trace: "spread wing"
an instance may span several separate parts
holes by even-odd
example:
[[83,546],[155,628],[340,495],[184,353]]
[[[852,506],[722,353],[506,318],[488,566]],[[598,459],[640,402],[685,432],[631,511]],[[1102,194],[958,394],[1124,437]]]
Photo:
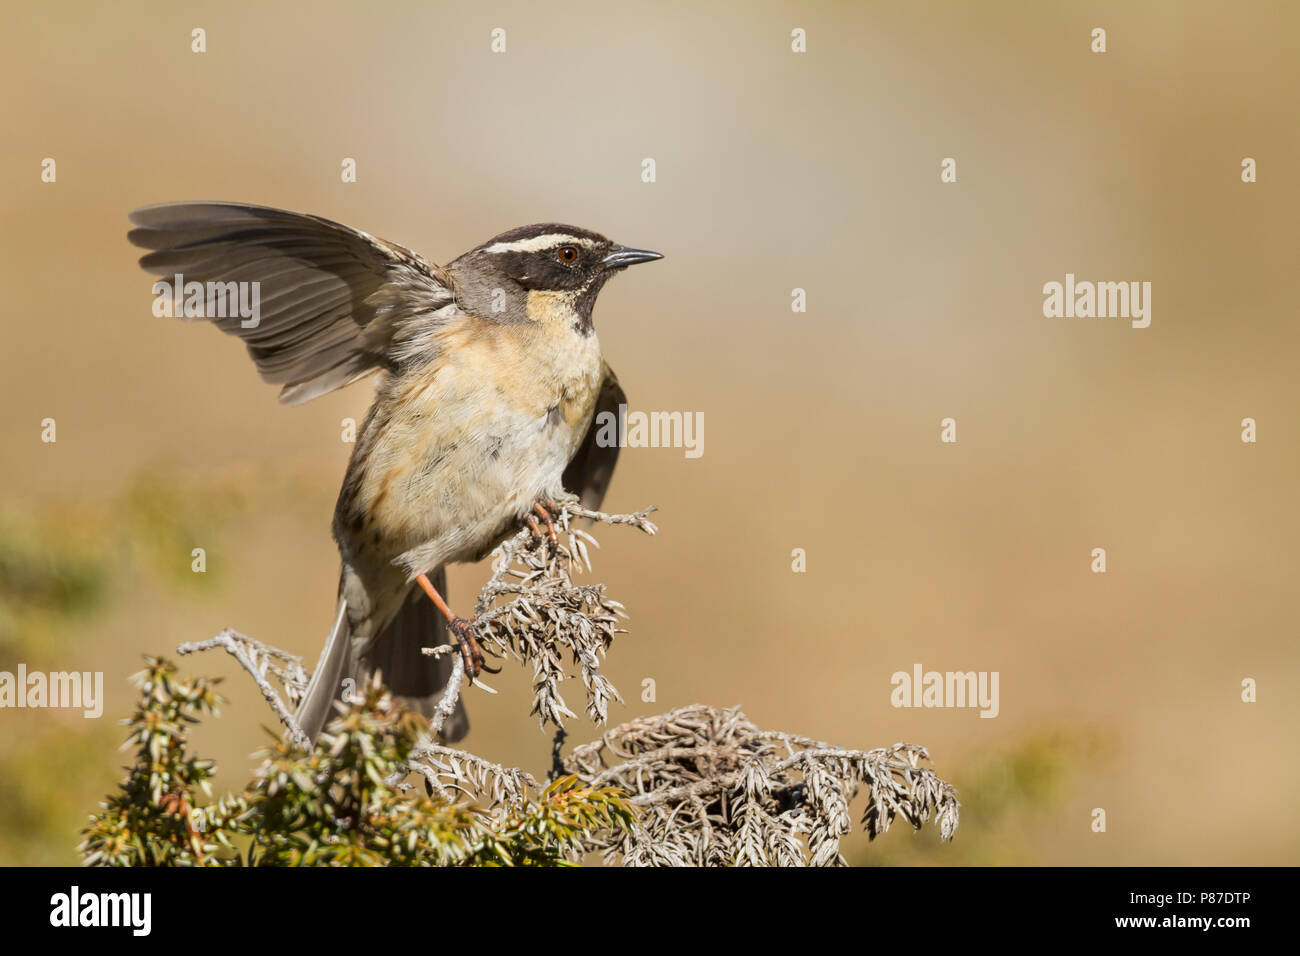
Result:
[[179,272],[184,282],[217,283],[257,283],[255,301],[251,284],[244,293],[246,303],[257,302],[259,314],[255,325],[235,307],[208,300],[205,313],[225,311],[226,316],[211,315],[208,321],[245,344],[264,382],[281,385],[280,401],[296,405],[340,387],[389,364],[404,332],[412,331],[412,320],[454,303],[446,273],[406,248],[326,219],[256,205],[222,202],[178,202],[144,207],[131,213],[130,242],[151,251],[139,261],[147,271],[172,281]]
[[619,405],[626,405],[627,399],[612,369],[605,365],[603,379],[592,422],[581,445],[563,473],[562,481],[566,490],[579,496],[582,506],[591,510],[599,510],[611,479],[618,458],[619,446],[617,438],[612,444],[603,444],[597,441],[602,419],[608,419],[602,413],[612,413],[618,421]]

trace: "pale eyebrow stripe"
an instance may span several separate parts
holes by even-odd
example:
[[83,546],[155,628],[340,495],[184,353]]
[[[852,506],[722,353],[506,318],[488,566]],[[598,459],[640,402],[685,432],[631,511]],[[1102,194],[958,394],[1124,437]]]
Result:
[[544,250],[565,243],[579,245],[589,248],[594,244],[591,240],[565,234],[553,233],[511,242],[498,242],[482,250],[487,253],[522,252],[534,252]]

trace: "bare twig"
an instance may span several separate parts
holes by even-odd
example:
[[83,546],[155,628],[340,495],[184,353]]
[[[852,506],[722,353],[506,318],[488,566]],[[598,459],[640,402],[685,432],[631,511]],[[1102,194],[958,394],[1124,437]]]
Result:
[[219,634],[205,641],[186,643],[177,647],[177,654],[183,655],[219,647],[230,653],[253,678],[267,703],[286,728],[294,744],[304,750],[311,750],[310,741],[297,722],[294,716],[267,679],[268,671],[280,681],[292,701],[300,699],[308,683],[308,678],[301,659],[284,651],[251,638],[226,627]]
[[564,743],[568,735],[567,731],[562,727],[556,729],[552,744],[552,765],[548,775],[548,781],[554,781],[565,774],[562,751]]
[[441,697],[430,719],[429,736],[437,738],[445,722],[453,713],[460,695],[465,673],[464,661],[457,648],[452,645],[441,645],[436,647],[422,648],[424,654],[430,656],[439,656],[443,654],[454,654],[452,671],[445,686]]

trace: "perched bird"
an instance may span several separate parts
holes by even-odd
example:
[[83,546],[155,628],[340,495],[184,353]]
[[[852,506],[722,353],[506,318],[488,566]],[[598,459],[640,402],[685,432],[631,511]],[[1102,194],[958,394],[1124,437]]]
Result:
[[[627,401],[603,355],[593,326],[593,306],[606,280],[627,266],[662,258],[659,253],[624,247],[588,230],[549,222],[504,232],[440,268],[406,248],[323,218],[235,202],[181,202],[144,207],[131,214],[130,242],[149,251],[139,262],[150,273],[236,294],[228,283],[255,283],[260,315],[216,315],[208,294],[204,319],[243,341],[264,381],[281,386],[280,402],[299,404],[377,372],[377,396],[357,437],[334,513],[333,532],[343,562],[334,624],[296,718],[313,742],[341,696],[345,677],[361,684],[377,671],[390,689],[429,716],[451,670],[449,658],[423,655],[420,648],[457,642],[472,676],[482,664],[471,622],[454,615],[445,602],[445,564],[481,559],[534,510],[549,522],[548,504],[576,494],[588,508],[598,507],[611,477],[619,448],[597,442],[596,415]],[[469,729],[463,705],[442,728],[444,740],[459,740]]]

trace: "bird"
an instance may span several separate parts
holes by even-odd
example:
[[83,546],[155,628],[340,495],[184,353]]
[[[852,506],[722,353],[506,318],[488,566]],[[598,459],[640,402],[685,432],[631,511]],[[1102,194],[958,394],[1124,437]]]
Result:
[[[607,281],[627,267],[663,258],[661,253],[620,245],[591,230],[553,222],[511,228],[439,267],[406,247],[322,217],[238,202],[200,201],[155,204],[131,211],[128,241],[146,251],[139,263],[149,274],[234,292],[229,283],[251,284],[258,309],[228,316],[209,292],[202,309],[185,309],[182,318],[199,318],[242,340],[263,382],[280,386],[279,401],[295,406],[370,376],[377,376],[374,402],[358,431],[334,510],[332,529],[341,563],[334,623],[294,717],[309,741],[314,743],[353,679],[357,688],[379,678],[399,700],[430,717],[455,664],[447,655],[426,655],[423,648],[457,644],[472,679],[484,665],[471,620],[455,615],[446,601],[446,565],[479,560],[536,513],[549,521],[558,501],[578,499],[585,508],[599,509],[617,462],[618,442],[597,441],[601,412],[617,413],[627,398],[602,353],[592,317],[596,298]],[[460,700],[439,731],[444,742],[457,742],[469,731],[464,704]]]

